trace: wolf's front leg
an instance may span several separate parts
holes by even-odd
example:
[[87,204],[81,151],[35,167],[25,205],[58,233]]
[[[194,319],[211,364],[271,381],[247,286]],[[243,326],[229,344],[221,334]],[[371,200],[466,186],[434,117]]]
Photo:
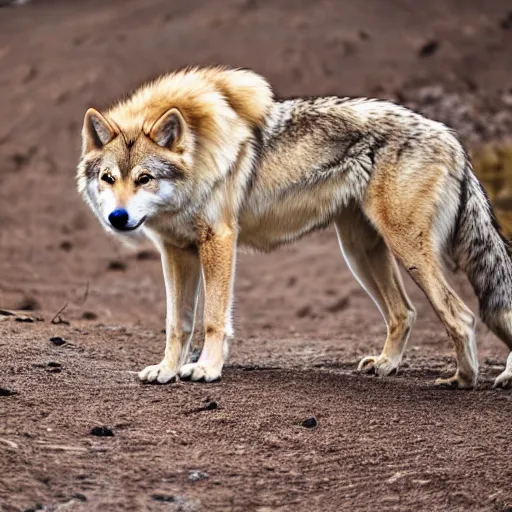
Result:
[[209,382],[220,378],[225,358],[227,354],[227,337],[232,335],[231,322],[231,310],[235,265],[236,233],[225,225],[213,232],[209,231],[201,240],[199,246],[199,254],[204,282],[204,325],[205,339],[203,349],[197,363],[186,364],[179,370],[180,377]]
[[188,348],[188,341],[192,333],[194,320],[193,313],[199,275],[199,258],[185,251],[164,245],[160,248],[166,292],[167,311],[166,318],[166,346],[163,360],[158,364],[146,367],[139,374],[139,380],[147,382],[167,383],[175,378],[181,365],[185,359]]

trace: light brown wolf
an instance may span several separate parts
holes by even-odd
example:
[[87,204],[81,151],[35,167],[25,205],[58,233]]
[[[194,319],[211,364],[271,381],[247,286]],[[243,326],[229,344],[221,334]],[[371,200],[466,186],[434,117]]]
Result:
[[[444,325],[455,347],[457,370],[452,377],[435,382],[461,388],[475,387],[478,371],[474,316],[448,284],[443,274],[443,262],[450,261],[466,271],[478,297],[483,320],[512,350],[512,265],[509,247],[499,231],[486,195],[472,171],[468,157],[450,128],[387,101],[330,97],[307,99],[276,100],[268,83],[252,71],[219,68],[191,69],[172,73],[144,86],[103,114],[90,108],[84,120],[82,157],[78,167],[78,189],[106,229],[125,236],[141,232],[154,242],[161,254],[167,296],[166,345],[164,360],[139,372],[141,381],[165,383],[177,377],[209,381],[220,378],[227,352],[227,340],[232,334],[231,312],[237,246],[267,252],[333,223],[344,255],[356,278],[376,303],[387,324],[387,337],[381,355],[364,357],[358,369],[385,376],[398,369],[416,314],[404,290],[397,263],[401,264],[427,296]],[[204,296],[203,312],[204,345],[198,362],[186,363],[199,296]],[[512,353],[505,370],[496,380],[496,386],[512,384]]]

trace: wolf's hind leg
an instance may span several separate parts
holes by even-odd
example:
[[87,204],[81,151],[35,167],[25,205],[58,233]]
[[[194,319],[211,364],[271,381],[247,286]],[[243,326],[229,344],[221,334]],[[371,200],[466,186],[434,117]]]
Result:
[[441,262],[435,247],[437,205],[437,195],[431,192],[436,189],[428,182],[428,188],[422,188],[421,179],[418,183],[414,182],[406,194],[401,194],[394,188],[395,184],[391,181],[386,190],[379,190],[378,184],[369,194],[370,199],[366,206],[365,211],[394,254],[404,266],[413,279],[426,295],[443,324],[455,348],[457,363],[456,373],[448,379],[437,379],[435,384],[461,388],[470,388],[476,385],[478,370],[478,363],[474,328],[476,319],[470,310],[449,286],[443,275]]
[[[418,263],[407,265],[410,274],[427,296],[436,312],[444,324],[448,334],[454,345],[457,363],[457,371],[452,377],[445,379],[440,378],[436,380],[436,385],[444,385],[461,388],[471,388],[476,385],[478,373],[478,364],[475,334],[475,318],[473,314],[455,293],[451,289],[443,277],[439,263],[431,262],[418,262],[417,256],[410,260],[404,259],[404,261],[413,261]],[[405,259],[411,255],[402,253]]]
[[[502,310],[486,316],[484,319],[486,323],[491,329],[508,347],[512,351],[512,311],[508,310]],[[507,388],[512,387],[512,352],[510,352],[507,361],[505,369],[495,380],[493,387],[500,387]]]
[[510,352],[507,361],[505,370],[500,374],[498,376],[495,380],[493,387],[497,387],[508,388],[512,387],[512,352]]
[[382,376],[387,375],[398,369],[404,352],[411,328],[416,317],[415,311],[406,294],[395,259],[382,238],[369,223],[361,212],[347,209],[336,221],[336,228],[342,252],[350,268],[361,285],[373,299],[383,316],[387,326],[387,336],[382,352],[379,356],[367,356],[360,361],[358,369],[365,372],[373,372]]

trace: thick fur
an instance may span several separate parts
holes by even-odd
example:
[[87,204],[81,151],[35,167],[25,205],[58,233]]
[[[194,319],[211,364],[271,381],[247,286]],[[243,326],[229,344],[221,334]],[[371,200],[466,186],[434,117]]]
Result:
[[[82,157],[78,169],[78,189],[106,228],[121,234],[145,233],[161,251],[167,294],[167,344],[164,360],[141,371],[140,380],[166,382],[180,374],[183,378],[214,380],[220,377],[226,354],[226,338],[232,335],[231,308],[237,246],[267,252],[332,223],[336,227],[342,251],[357,279],[373,298],[387,322],[388,334],[382,355],[363,358],[359,369],[385,375],[398,369],[416,313],[404,290],[396,262],[401,263],[429,298],[455,346],[457,365],[455,376],[437,383],[469,388],[476,384],[478,368],[472,313],[448,285],[443,275],[443,261],[453,261],[466,271],[479,298],[483,320],[512,348],[512,267],[508,246],[499,233],[487,197],[471,170],[468,158],[454,134],[445,126],[399,106],[385,101],[333,97],[276,101],[266,80],[250,71],[219,68],[193,69],[172,73],[146,85],[102,115],[91,108],[84,121]],[[206,340],[198,362],[185,364],[200,287],[204,298],[203,328]],[[127,231],[117,231],[110,225],[109,214],[117,208],[128,213]],[[504,386],[512,383],[512,358],[495,383]]]

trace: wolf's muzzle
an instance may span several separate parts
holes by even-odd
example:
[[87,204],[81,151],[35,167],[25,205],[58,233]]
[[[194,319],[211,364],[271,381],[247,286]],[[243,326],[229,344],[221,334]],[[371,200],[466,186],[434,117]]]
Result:
[[146,219],[146,215],[135,225],[129,225],[129,216],[128,212],[124,209],[116,209],[110,214],[108,218],[110,223],[112,227],[119,231],[134,231],[143,224]]
[[125,229],[128,223],[129,216],[127,211],[124,209],[116,209],[108,217],[109,221],[113,227],[120,230]]

